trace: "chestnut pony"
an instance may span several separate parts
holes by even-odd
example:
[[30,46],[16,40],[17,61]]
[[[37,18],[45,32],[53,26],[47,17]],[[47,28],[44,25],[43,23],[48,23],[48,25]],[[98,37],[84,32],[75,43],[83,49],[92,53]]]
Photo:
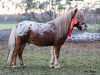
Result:
[[39,23],[31,21],[23,21],[17,24],[15,28],[12,29],[9,39],[9,47],[10,49],[8,53],[7,62],[8,65],[12,65],[14,68],[16,65],[16,60],[17,56],[19,57],[20,65],[23,66],[23,60],[22,56],[23,50],[27,42],[28,43],[32,43],[38,46],[52,46],[51,52],[51,56],[50,67],[59,68],[60,66],[58,62],[59,55],[61,46],[63,45],[70,31],[70,29],[71,23],[73,18],[77,20],[77,22],[72,28],[72,30],[74,26],[78,28],[80,30],[86,29],[86,25],[84,20],[84,16],[83,12],[79,10],[76,8],[73,9],[63,14],[57,18],[53,20],[46,23]]

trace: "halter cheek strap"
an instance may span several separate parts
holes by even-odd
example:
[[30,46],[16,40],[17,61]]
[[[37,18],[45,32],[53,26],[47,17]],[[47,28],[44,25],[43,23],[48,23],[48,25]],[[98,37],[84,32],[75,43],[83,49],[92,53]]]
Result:
[[73,18],[71,22],[70,29],[68,35],[70,37],[71,37],[74,25],[78,23],[77,19],[75,18]]

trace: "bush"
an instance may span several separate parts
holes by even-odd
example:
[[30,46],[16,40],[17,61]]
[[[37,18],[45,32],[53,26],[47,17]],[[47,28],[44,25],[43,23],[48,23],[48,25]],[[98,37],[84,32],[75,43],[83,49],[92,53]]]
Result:
[[100,15],[100,8],[96,8],[96,13]]

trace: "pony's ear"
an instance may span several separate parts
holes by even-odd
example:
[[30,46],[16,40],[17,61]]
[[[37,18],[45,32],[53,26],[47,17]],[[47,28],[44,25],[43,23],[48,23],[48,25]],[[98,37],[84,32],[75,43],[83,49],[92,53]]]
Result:
[[78,10],[76,7],[73,11],[72,19],[73,18],[74,18]]
[[76,7],[74,10],[74,13],[75,15],[78,10]]

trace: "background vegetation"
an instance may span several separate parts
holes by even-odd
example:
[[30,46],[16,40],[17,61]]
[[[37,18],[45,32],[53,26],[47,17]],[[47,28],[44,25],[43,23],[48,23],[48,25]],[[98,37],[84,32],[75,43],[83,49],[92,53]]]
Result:
[[[75,7],[79,8],[80,7],[82,6],[80,5],[83,5],[83,7],[79,9],[81,9],[85,12],[86,18],[87,23],[96,23],[100,24],[100,1],[98,0],[94,1],[96,0],[93,1],[95,2],[91,2],[91,1],[86,3],[86,1],[84,0],[74,0],[76,1],[72,0],[42,0],[44,1],[36,0],[20,0],[20,1],[18,0],[18,2],[16,1],[14,2],[13,0],[9,0],[5,1],[4,0],[0,0],[1,8],[8,11],[9,13],[11,9],[12,6],[15,10],[11,12],[16,12],[14,11],[18,12],[14,14],[15,13],[11,14],[8,14],[5,12],[0,15],[0,22],[3,23],[1,22],[6,23],[14,23],[19,22],[25,20],[30,20],[40,22],[46,22],[54,19],[63,12],[73,8]],[[11,5],[11,6],[7,5],[9,2]],[[87,5],[84,5],[82,4],[86,4]],[[19,10],[19,11],[17,10],[18,8]],[[74,3],[74,7],[73,6]]]

